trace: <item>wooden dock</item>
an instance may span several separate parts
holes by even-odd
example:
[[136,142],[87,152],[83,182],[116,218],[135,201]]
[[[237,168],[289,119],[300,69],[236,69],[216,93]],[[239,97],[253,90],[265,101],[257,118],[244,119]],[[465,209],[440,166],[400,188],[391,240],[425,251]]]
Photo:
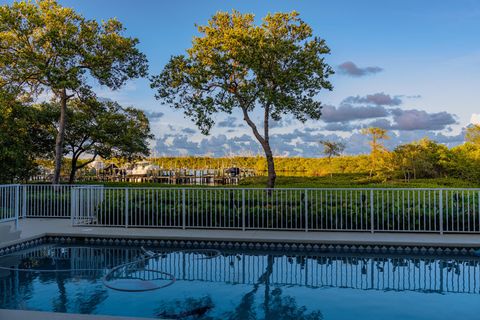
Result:
[[[178,185],[237,185],[242,178],[255,176],[255,171],[252,169],[246,169],[238,168],[237,172],[231,173],[223,169],[184,169],[158,170],[141,174],[132,174],[123,169],[116,168],[115,170],[103,170],[94,175],[84,174],[77,177],[76,181],[81,182],[116,182],[139,183],[154,183]],[[35,176],[30,181],[40,182],[52,180],[48,177]],[[67,177],[62,177],[62,180],[67,179]]]

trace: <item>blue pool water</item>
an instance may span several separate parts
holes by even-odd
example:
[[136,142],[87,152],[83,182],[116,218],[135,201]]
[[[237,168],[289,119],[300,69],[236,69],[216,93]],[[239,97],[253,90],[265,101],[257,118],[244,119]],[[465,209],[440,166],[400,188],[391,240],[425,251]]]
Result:
[[454,257],[339,254],[331,253],[317,254],[269,252],[246,252],[206,250],[181,250],[149,248],[150,252],[134,247],[67,246],[45,245],[0,258],[0,308],[52,311],[60,312],[179,319],[263,319],[276,320],[299,319],[309,320],[330,319],[480,319],[480,259],[476,257]]

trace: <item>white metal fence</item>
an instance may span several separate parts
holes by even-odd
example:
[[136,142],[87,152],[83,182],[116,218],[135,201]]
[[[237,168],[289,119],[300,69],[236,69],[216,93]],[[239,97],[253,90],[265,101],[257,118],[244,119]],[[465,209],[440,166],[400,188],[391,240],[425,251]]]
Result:
[[205,228],[214,229],[324,231],[356,231],[373,232],[382,231],[405,232],[437,232],[480,233],[480,189],[303,189],[271,189],[209,188],[119,188],[86,186],[72,188],[72,224],[127,227]]
[[71,214],[70,210],[71,208],[70,198],[72,185],[67,185],[37,184],[21,185],[21,214],[23,218],[32,217],[45,218],[43,217],[62,218],[70,218]]
[[19,207],[20,189],[20,185],[0,185],[0,223],[12,221],[15,221],[15,226],[18,227]]
[[[60,184],[56,185],[48,184],[27,184],[25,185],[20,185],[20,215],[24,218],[71,218],[71,196],[73,187],[78,187],[78,185],[74,185]],[[104,187],[100,185],[96,185],[92,187],[100,189]]]

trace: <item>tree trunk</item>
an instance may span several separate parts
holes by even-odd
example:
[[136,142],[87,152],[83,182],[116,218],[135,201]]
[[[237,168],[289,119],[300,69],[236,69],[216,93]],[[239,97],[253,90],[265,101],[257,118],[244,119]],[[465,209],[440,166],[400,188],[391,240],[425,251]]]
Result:
[[260,134],[256,126],[250,118],[248,112],[246,108],[242,108],[244,119],[251,128],[256,138],[259,142],[264,150],[266,157],[267,163],[268,175],[267,188],[272,189],[275,187],[276,175],[273,156],[269,142],[269,126],[268,122],[269,112],[269,108],[268,104],[265,108],[264,125],[264,137]]
[[62,89],[60,96],[60,102],[61,106],[58,132],[56,137],[55,156],[55,168],[54,175],[52,183],[57,185],[60,181],[61,167],[63,156],[63,148],[65,132],[66,122],[67,97],[66,90]]
[[73,184],[75,181],[75,177],[77,169],[77,159],[75,155],[73,155],[72,158],[71,163],[71,167],[69,179],[69,184]]
[[262,147],[264,147],[267,163],[268,175],[267,188],[271,189],[275,187],[276,175],[274,161],[273,155],[270,148],[269,144],[267,144]]

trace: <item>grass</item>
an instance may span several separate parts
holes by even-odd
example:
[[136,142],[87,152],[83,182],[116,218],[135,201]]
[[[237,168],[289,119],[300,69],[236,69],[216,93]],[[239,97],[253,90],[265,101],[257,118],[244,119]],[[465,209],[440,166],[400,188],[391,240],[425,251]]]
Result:
[[[475,183],[465,180],[450,178],[418,179],[407,182],[403,180],[394,180],[385,182],[372,180],[366,174],[334,174],[331,178],[330,176],[310,177],[300,177],[278,176],[276,182],[276,186],[280,188],[407,188],[476,188],[480,187],[480,183]],[[252,177],[241,181],[240,187],[262,187],[266,185],[267,177]]]

